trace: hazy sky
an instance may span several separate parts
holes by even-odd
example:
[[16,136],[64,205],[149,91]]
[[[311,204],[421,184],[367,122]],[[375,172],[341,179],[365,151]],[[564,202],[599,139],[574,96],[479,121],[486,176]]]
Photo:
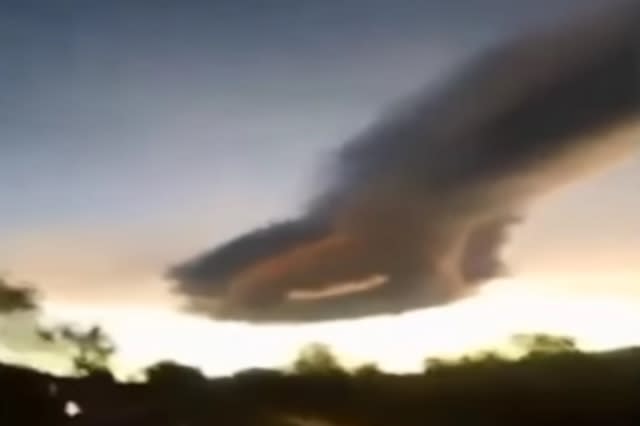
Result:
[[[160,278],[165,267],[235,234],[296,211],[323,176],[323,167],[333,150],[403,95],[445,76],[448,69],[478,49],[507,34],[554,18],[590,2],[583,0],[354,0],[350,1],[262,0],[172,1],[25,0],[0,2],[0,196],[0,269],[17,278],[34,280],[52,302],[82,307],[113,302],[147,306],[169,301],[167,286]],[[541,203],[509,248],[515,275],[530,277],[527,286],[561,287],[577,295],[591,291],[640,302],[640,163],[636,157],[619,169]]]

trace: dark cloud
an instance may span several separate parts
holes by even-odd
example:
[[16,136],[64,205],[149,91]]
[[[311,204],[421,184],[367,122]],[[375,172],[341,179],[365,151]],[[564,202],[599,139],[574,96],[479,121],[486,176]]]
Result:
[[[362,134],[346,144],[336,157],[334,181],[312,202],[303,217],[253,231],[173,269],[170,274],[178,283],[177,289],[190,298],[194,307],[217,317],[259,321],[312,321],[399,312],[445,303],[468,294],[476,285],[504,271],[499,256],[509,226],[520,218],[531,199],[583,175],[617,151],[618,143],[634,145],[626,133],[640,118],[640,1],[629,1],[615,10],[585,15],[563,25],[528,34],[482,53],[434,91],[423,92],[398,106]],[[331,289],[377,278],[385,279],[358,292],[340,292]],[[325,297],[293,298],[295,291],[322,291]]]

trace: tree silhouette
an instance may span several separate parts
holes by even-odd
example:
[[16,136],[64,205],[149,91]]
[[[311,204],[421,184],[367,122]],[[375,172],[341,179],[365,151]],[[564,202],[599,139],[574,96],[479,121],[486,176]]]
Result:
[[8,314],[20,311],[37,310],[37,305],[35,301],[36,294],[34,289],[28,286],[20,285],[21,286],[11,284],[4,278],[0,276],[0,314]]
[[517,334],[511,337],[511,341],[516,347],[524,351],[527,356],[537,356],[556,353],[569,352],[575,352],[578,350],[576,340],[573,338],[565,336],[558,336],[541,333],[533,333],[531,334]]
[[424,360],[423,364],[423,368],[425,372],[448,367],[455,364],[455,361],[443,358],[437,357],[429,357]]
[[147,368],[145,371],[148,383],[161,386],[183,386],[206,381],[205,377],[199,369],[193,367],[181,365],[171,361],[161,361]]
[[425,371],[432,371],[441,369],[454,368],[464,365],[482,365],[486,366],[499,364],[507,361],[500,353],[494,350],[482,350],[477,352],[464,355],[458,358],[452,358],[448,359],[436,357],[430,357],[425,360],[423,365]]
[[471,363],[476,364],[491,364],[495,363],[504,362],[505,358],[498,352],[494,350],[482,350],[477,352],[466,355],[461,358],[459,362],[463,364],[467,364]]
[[312,343],[303,348],[300,352],[297,359],[293,362],[293,371],[298,374],[338,374],[343,372],[343,370],[334,354],[333,354],[328,346],[318,343]]
[[377,364],[373,363],[366,363],[356,368],[353,373],[355,377],[366,378],[370,378],[378,376],[384,373],[382,373]]
[[73,352],[72,361],[75,372],[79,375],[92,375],[98,373],[104,373],[109,371],[109,364],[112,356],[115,352],[115,346],[106,333],[98,326],[94,326],[85,331],[75,329],[69,326],[62,326],[49,330],[40,330],[39,335],[43,340],[51,342],[59,342],[64,343],[70,346]]

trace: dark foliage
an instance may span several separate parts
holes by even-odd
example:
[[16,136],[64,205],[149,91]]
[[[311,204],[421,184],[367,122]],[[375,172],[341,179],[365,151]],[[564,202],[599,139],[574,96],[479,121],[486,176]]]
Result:
[[18,285],[10,283],[4,278],[0,276],[0,313],[5,314],[20,311],[28,311],[36,309],[37,307],[35,300],[35,292],[31,287],[24,285]]
[[[635,425],[640,421],[640,348],[594,355],[571,350],[540,352],[517,361],[502,360],[496,357],[486,357],[438,367],[421,374],[401,375],[385,374],[371,367],[356,374],[327,374],[324,370],[288,373],[264,370],[250,370],[228,378],[207,379],[194,369],[169,363],[161,363],[149,369],[149,381],[144,384],[122,384],[112,381],[95,379],[92,375],[75,379],[54,377],[33,371],[8,366],[0,367],[0,420],[3,425],[129,425],[133,426],[192,425],[274,426],[317,425],[351,426],[426,425]],[[65,416],[64,408],[72,400],[82,411],[74,417]]]

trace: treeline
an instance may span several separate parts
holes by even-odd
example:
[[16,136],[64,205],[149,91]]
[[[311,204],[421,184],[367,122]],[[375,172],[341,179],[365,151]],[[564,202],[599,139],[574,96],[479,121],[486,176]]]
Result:
[[[520,349],[520,356],[509,358],[494,350],[482,351],[456,359],[426,359],[424,372],[402,375],[385,373],[372,364],[349,370],[343,368],[328,347],[316,343],[304,348],[289,369],[281,371],[256,369],[241,372],[230,377],[207,378],[197,369],[167,361],[151,366],[145,371],[146,381],[139,383],[118,383],[109,371],[109,359],[115,349],[101,329],[79,330],[64,326],[39,331],[41,339],[52,342],[64,341],[70,347],[76,373],[75,377],[58,377],[21,367],[0,365],[0,425],[153,426],[376,426],[461,425],[640,425],[640,349],[629,349],[597,354],[581,353],[572,338],[535,334],[513,336],[512,346]],[[0,310],[34,309],[30,292],[2,287],[0,282]]]
[[108,374],[95,372],[80,378],[55,377],[23,368],[0,366],[0,423],[10,425],[133,425],[140,426],[199,425],[302,425],[378,426],[399,425],[636,425],[640,419],[640,349],[629,349],[599,354],[587,354],[574,351],[538,353],[515,360],[487,357],[455,363],[444,363],[419,374],[398,375],[385,373],[371,367],[348,372],[322,358],[318,365],[316,354],[299,362],[291,371],[249,370],[230,377],[207,379],[195,368],[164,363],[151,367],[146,383],[118,383]]

